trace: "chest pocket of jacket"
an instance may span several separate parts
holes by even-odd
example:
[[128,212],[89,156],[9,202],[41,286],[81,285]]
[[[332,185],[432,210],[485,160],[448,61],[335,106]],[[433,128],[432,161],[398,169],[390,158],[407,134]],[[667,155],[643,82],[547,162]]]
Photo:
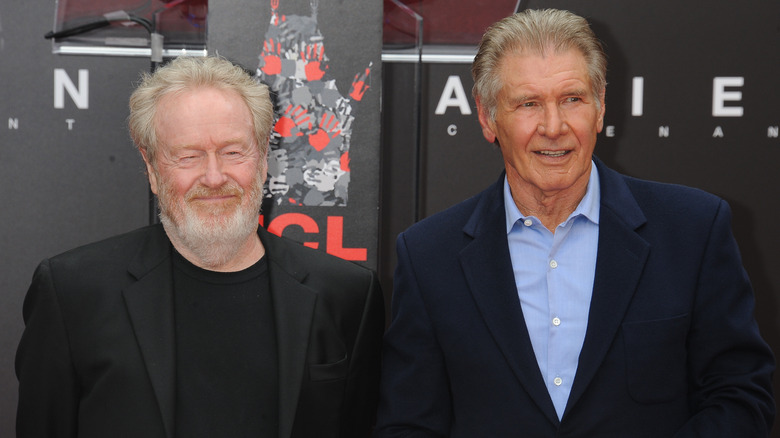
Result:
[[686,345],[687,330],[689,322],[689,314],[666,319],[623,323],[622,328],[626,359],[626,371],[628,390],[631,397],[639,403],[658,403],[670,401],[685,394],[687,390]]
[[342,379],[346,377],[349,364],[348,357],[345,355],[342,359],[334,363],[320,364],[309,364],[309,376],[311,381],[325,381]]

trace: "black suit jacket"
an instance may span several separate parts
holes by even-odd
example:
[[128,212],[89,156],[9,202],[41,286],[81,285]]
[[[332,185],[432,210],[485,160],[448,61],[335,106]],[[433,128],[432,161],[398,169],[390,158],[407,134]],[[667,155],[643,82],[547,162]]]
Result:
[[[173,248],[160,225],[148,227],[64,253],[39,264],[24,303],[25,328],[16,356],[16,371],[19,381],[17,437],[105,437],[174,438],[175,362],[171,252]],[[277,333],[279,382],[279,437],[360,437],[369,434],[376,404],[381,337],[384,327],[383,297],[374,272],[268,233],[262,227],[258,232],[266,249]]]
[[516,289],[506,236],[502,178],[481,194],[410,228],[398,237],[398,265],[394,284],[392,320],[385,337],[378,429],[380,437],[662,438],[667,437],[747,438],[767,436],[775,414],[771,388],[774,359],[753,318],[753,294],[732,235],[729,206],[716,197],[694,189],[642,181],[620,175],[597,161],[601,190],[598,252],[588,324],[575,378],[562,420],[558,419],[536,360]]

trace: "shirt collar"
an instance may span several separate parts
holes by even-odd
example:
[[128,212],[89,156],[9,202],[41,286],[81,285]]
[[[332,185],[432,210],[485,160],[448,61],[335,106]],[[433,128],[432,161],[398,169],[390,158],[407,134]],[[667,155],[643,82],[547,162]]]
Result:
[[[585,195],[576,208],[571,214],[567,220],[582,215],[595,224],[599,224],[600,200],[600,184],[598,172],[595,163],[592,162],[590,175]],[[506,175],[504,181],[504,189],[503,191],[507,234],[511,231],[517,221],[526,219],[517,207],[511,195],[511,192]]]

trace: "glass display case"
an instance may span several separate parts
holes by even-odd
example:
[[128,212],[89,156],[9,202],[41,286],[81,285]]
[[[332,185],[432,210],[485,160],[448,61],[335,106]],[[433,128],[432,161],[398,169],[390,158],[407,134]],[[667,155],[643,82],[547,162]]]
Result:
[[410,43],[418,30],[409,19],[410,12],[419,15],[423,21],[421,42],[424,46],[442,50],[451,49],[455,46],[475,47],[479,42],[483,33],[488,26],[499,19],[515,12],[520,8],[522,0],[384,0],[384,20],[383,37],[385,50],[396,50]]
[[161,56],[176,56],[190,52],[205,55],[206,45],[208,0],[57,0],[53,30],[44,36],[53,41],[53,52],[63,54],[90,54],[128,56],[154,56],[157,50]]

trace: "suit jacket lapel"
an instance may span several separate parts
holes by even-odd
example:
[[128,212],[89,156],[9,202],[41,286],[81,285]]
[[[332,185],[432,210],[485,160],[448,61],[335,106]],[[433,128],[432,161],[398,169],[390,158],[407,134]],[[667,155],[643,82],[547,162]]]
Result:
[[316,292],[302,284],[308,273],[300,269],[302,264],[296,261],[293,255],[286,250],[285,243],[275,236],[271,235],[264,229],[260,227],[259,234],[266,249],[269,270],[270,286],[275,315],[277,335],[279,394],[279,438],[288,438],[292,433],[301,386],[306,371],[305,367],[309,341],[309,337],[316,300]]
[[460,252],[460,260],[467,283],[488,328],[520,383],[553,424],[558,424],[557,415],[542,378],[528,333],[517,293],[506,237],[505,217],[503,195],[503,174],[498,182],[491,187],[482,198],[464,229],[466,234],[475,239]]
[[647,220],[621,176],[595,159],[600,177],[601,185],[601,201],[598,251],[593,291],[586,335],[579,360],[577,372],[564,416],[583,394],[597,371],[616,335],[634,293],[650,251],[650,245],[635,231]]
[[[146,241],[127,271],[138,280],[123,290],[124,298],[137,340],[161,411],[166,434],[170,438],[175,437],[175,345],[172,270],[170,255],[171,247],[162,227],[158,226],[150,232]],[[270,284],[277,330],[279,387],[279,438],[286,438],[291,435],[300,391],[304,376],[310,329],[316,301],[316,293],[301,283],[307,275],[286,248],[282,241],[261,228],[259,234],[267,250]]]
[[170,245],[160,225],[149,232],[141,250],[127,270],[138,280],[124,289],[123,294],[135,335],[161,411],[166,434],[170,438],[174,438],[175,410],[175,346],[172,271],[170,255]]

